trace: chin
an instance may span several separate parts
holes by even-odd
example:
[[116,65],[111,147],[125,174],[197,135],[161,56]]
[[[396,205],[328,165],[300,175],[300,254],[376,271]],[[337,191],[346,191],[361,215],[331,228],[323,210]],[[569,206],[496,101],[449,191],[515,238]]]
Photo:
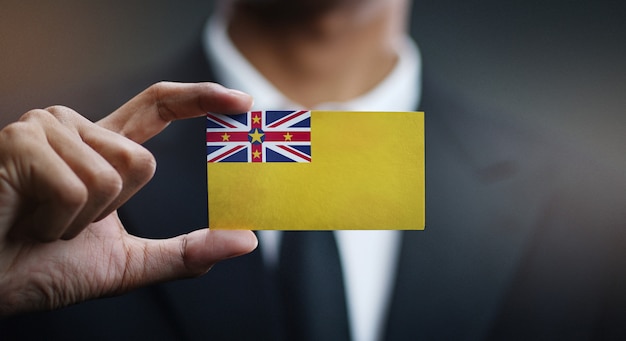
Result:
[[313,19],[328,12],[336,9],[363,5],[376,2],[376,0],[238,0],[236,5],[240,8],[250,13],[261,15],[266,18],[274,18],[280,20],[285,20],[284,16],[286,15],[293,19],[302,20]]

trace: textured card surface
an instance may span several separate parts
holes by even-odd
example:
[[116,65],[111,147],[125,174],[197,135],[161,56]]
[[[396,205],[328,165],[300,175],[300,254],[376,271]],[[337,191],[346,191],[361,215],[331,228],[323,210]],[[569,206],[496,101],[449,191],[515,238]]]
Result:
[[214,229],[293,230],[321,230],[354,229],[358,230],[405,229],[419,230],[424,228],[425,221],[424,162],[424,117],[422,112],[351,112],[329,111],[254,111],[232,116],[207,114],[207,167],[209,227]]

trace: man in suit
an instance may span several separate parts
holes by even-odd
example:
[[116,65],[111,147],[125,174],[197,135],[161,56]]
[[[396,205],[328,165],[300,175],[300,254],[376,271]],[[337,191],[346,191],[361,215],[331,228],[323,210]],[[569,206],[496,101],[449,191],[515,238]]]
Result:
[[[534,133],[511,120],[483,117],[441,90],[426,76],[421,82],[419,54],[404,34],[406,1],[279,1],[232,3],[226,22],[208,24],[204,49],[189,53],[173,72],[161,71],[164,78],[185,81],[216,80],[229,86],[250,87],[260,108],[291,106],[375,110],[377,103],[385,103],[382,109],[411,110],[417,107],[426,112],[426,230],[374,235],[386,245],[383,251],[372,245],[368,253],[387,259],[370,270],[388,280],[369,292],[378,297],[378,309],[367,317],[357,316],[377,303],[359,301],[359,296],[350,292],[350,275],[344,265],[348,309],[342,322],[354,339],[528,339],[543,338],[598,339],[624,336],[624,267],[626,259],[620,184],[616,175],[592,163],[593,159]],[[207,339],[294,339],[276,276],[280,266],[280,237],[260,234],[259,250],[215,267],[203,278],[154,286],[117,298],[95,301],[60,311],[9,320],[4,327],[16,335],[59,335],[65,338],[106,338],[132,337]],[[141,236],[165,237],[205,224],[206,199],[204,181],[204,123],[191,120],[174,125],[146,144],[160,163],[155,179],[131,199],[121,215],[129,230]],[[338,246],[350,248],[349,238],[368,246],[368,235],[336,233]],[[356,268],[357,287],[371,277],[357,262],[347,264]],[[358,321],[371,321],[370,330]]]

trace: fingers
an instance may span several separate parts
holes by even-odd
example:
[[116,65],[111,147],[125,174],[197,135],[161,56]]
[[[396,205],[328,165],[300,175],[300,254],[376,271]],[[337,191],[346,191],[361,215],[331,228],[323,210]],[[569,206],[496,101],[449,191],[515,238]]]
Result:
[[153,85],[132,99],[110,115],[99,121],[99,125],[129,138],[138,143],[142,143],[160,132],[173,120],[202,116],[209,112],[232,114],[248,111],[252,104],[252,97],[239,91],[228,89],[216,83],[198,83],[190,84],[163,82]]
[[235,113],[247,111],[252,104],[252,97],[213,83],[185,84],[163,82],[153,85],[95,125],[69,108],[57,106],[42,110],[35,110],[24,115],[21,121],[2,130],[0,136],[0,203],[15,202],[14,216],[0,219],[0,223],[6,220],[13,235],[25,235],[36,240],[47,241],[73,238],[89,224],[106,216],[119,207],[151,179],[156,167],[154,156],[138,144],[160,132],[173,120],[205,115],[206,112]]
[[5,180],[12,191],[2,193],[4,204],[14,205],[12,211],[14,216],[8,219],[9,226],[4,227],[11,235],[46,241],[58,239],[76,216],[86,201],[87,193],[79,178],[48,144],[39,143],[46,135],[36,127],[23,123],[15,123],[3,129],[0,135],[0,144],[3,158],[2,163],[5,174]]
[[56,106],[43,110],[34,110],[24,115],[19,122],[3,130],[3,155],[12,157],[2,163],[8,171],[11,187],[16,189],[14,201],[19,201],[19,215],[11,219],[15,222],[10,229],[12,234],[42,241],[52,241],[59,238],[68,239],[73,238],[89,224],[104,217],[120,206],[152,177],[156,166],[153,156],[141,146],[119,135],[92,123],[69,108]]
[[156,169],[156,162],[152,154],[142,146],[116,133],[92,123],[83,117],[76,115],[73,123],[83,142],[87,144],[91,149],[99,154],[117,174],[118,178],[121,179],[121,189],[118,194],[100,214],[95,219],[100,220],[118,208],[148,182],[152,177]]
[[[46,110],[34,110],[24,115],[19,123],[9,129],[8,146],[6,155],[12,155],[12,160],[4,160],[3,164],[11,169],[13,187],[18,189],[21,196],[21,215],[15,227],[20,229],[13,234],[22,234],[34,239],[46,241],[56,240],[60,237],[71,238],[96,219],[122,192],[123,180],[114,165],[83,141],[78,131],[81,125],[88,121],[69,109],[62,107],[53,107]],[[96,129],[108,134],[111,132],[91,124]],[[118,136],[116,140],[126,140]]]

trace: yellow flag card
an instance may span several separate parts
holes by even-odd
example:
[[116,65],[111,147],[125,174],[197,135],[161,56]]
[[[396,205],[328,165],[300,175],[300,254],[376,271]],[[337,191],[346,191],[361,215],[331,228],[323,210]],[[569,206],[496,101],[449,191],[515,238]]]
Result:
[[405,229],[419,230],[424,228],[425,221],[424,162],[424,121],[422,112],[345,112],[323,111],[254,111],[237,115],[207,114],[207,166],[209,227],[214,229],[293,230],[328,230],[343,229],[360,230]]

